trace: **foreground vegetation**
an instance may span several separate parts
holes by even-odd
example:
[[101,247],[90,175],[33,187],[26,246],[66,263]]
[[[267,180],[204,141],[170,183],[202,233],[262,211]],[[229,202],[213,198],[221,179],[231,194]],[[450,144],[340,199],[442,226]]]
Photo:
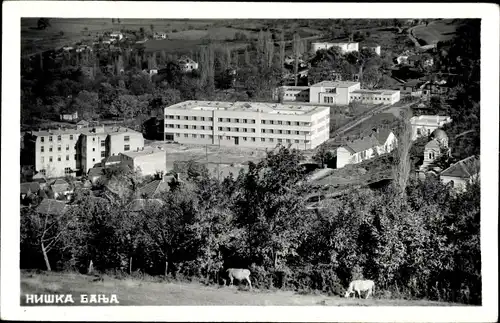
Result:
[[45,273],[23,272],[21,276],[21,305],[25,304],[24,294],[46,293],[51,294],[72,294],[76,304],[81,294],[116,294],[120,305],[130,306],[139,305],[155,306],[164,305],[182,306],[187,305],[242,305],[259,306],[266,305],[311,306],[315,305],[338,306],[451,306],[459,304],[423,300],[383,299],[377,297],[368,299],[348,299],[318,294],[306,295],[289,291],[273,290],[275,291],[254,289],[250,291],[246,286],[206,286],[196,282],[181,282],[168,279],[149,277],[127,277],[117,278],[104,276],[102,281],[93,281],[93,277],[74,273]]
[[[21,218],[21,266],[86,272],[91,260],[97,272],[133,272],[137,270],[152,275],[165,275],[177,278],[199,279],[210,284],[219,284],[225,276],[223,270],[229,267],[250,268],[255,287],[262,289],[275,288],[305,292],[318,291],[341,296],[349,280],[363,277],[375,280],[380,290],[400,296],[479,304],[481,300],[481,261],[479,239],[480,210],[479,183],[472,183],[465,193],[456,194],[436,178],[429,178],[424,182],[401,176],[383,194],[367,189],[354,189],[350,193],[331,201],[327,208],[315,212],[306,209],[304,198],[309,189],[300,164],[301,152],[281,147],[257,164],[250,163],[248,173],[242,173],[236,178],[228,177],[222,182],[209,177],[206,169],[194,163],[189,165],[185,184],[171,183],[171,190],[159,197],[165,204],[150,204],[138,212],[132,212],[128,206],[134,195],[131,180],[121,179],[121,194],[110,199],[95,199],[89,190],[77,191],[73,208],[60,217],[46,217],[35,212],[33,208],[23,208]],[[405,168],[395,165],[397,171],[403,175]]]

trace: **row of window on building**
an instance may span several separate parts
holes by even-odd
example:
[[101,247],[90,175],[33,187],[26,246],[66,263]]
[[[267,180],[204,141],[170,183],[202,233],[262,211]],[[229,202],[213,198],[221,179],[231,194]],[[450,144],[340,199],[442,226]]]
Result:
[[[40,146],[40,152],[45,152],[45,146]],[[57,147],[57,151],[62,151],[62,147],[60,145]],[[65,150],[68,151],[70,150],[70,147],[68,143]],[[50,146],[49,148],[49,152],[52,152],[53,150],[53,146]]]
[[[65,167],[64,172],[67,175],[71,173],[72,173],[72,171],[70,167]],[[39,172],[43,175],[45,176],[46,174],[46,170],[44,169],[40,169]]]
[[332,97],[324,97],[324,103],[334,103],[334,98]]
[[[48,158],[48,162],[51,163],[53,162],[53,156],[49,156]],[[45,162],[45,158],[43,155],[41,158],[41,163],[44,164]],[[62,157],[60,156],[57,157],[57,162],[61,162],[62,161]],[[65,161],[69,161],[70,159],[70,155],[66,155],[65,160]],[[77,155],[75,153],[74,158],[75,161],[77,159]]]
[[[290,125],[299,126],[311,126],[311,122],[302,122],[294,121],[296,122],[277,120],[265,120],[261,120],[261,124],[270,124],[285,125],[292,126]],[[218,118],[218,122],[233,123],[246,123],[255,124],[257,120],[253,119],[227,118]],[[213,121],[213,117],[208,117],[186,116],[182,116],[182,120],[201,121]],[[166,115],[166,119],[175,119],[180,120],[181,116]]]
[[368,99],[382,101],[390,101],[390,98],[375,97],[371,96],[351,96],[351,100],[357,100]]
[[[275,142],[275,141],[279,143],[285,142],[290,143],[294,142],[295,143],[309,143],[309,140],[300,140],[296,139],[294,140],[290,139],[274,138],[260,138],[261,143],[262,142]],[[189,134],[185,133],[185,134],[176,133],[175,136],[179,138],[182,136],[182,137],[186,138],[190,138],[213,139],[213,135],[195,134]],[[235,138],[241,138],[241,140],[246,141],[256,142],[258,138],[252,137],[242,137],[224,136],[221,135],[217,136],[219,140],[231,140]]]
[[[53,142],[53,136],[48,136],[48,140],[49,142]],[[62,136],[60,135],[57,136],[57,141],[61,141],[62,140]],[[45,142],[45,137],[43,136],[41,136],[40,139],[42,143]],[[74,135],[69,135],[69,139],[72,140],[74,139]]]
[[296,93],[298,94],[292,93],[285,93],[285,96],[288,97],[296,97],[309,98],[309,94],[307,93]]
[[[276,129],[261,129],[261,133],[270,133],[294,135],[310,135],[310,131],[296,131]],[[218,131],[234,132],[255,133],[257,129],[253,128],[244,128],[218,127]],[[205,130],[213,130],[213,127],[209,126],[183,125],[183,129],[189,129],[198,130],[196,129]],[[170,124],[166,128],[174,128],[174,125]],[[180,129],[180,125],[175,125],[175,128]]]

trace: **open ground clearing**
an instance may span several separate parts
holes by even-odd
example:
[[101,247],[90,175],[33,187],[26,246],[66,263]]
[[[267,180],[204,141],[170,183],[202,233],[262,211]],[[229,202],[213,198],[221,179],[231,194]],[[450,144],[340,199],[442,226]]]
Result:
[[417,26],[413,28],[413,34],[421,43],[421,45],[436,44],[440,41],[445,41],[450,39],[454,37],[456,29],[461,25],[460,21],[456,20],[438,20],[440,21],[431,22],[428,26],[422,25]]
[[215,286],[205,286],[198,283],[190,283],[170,282],[162,281],[159,277],[155,282],[129,278],[120,280],[105,276],[103,281],[94,282],[93,277],[74,273],[44,273],[38,274],[26,272],[21,273],[21,305],[25,304],[24,295],[33,293],[72,294],[75,301],[74,305],[78,305],[79,295],[84,294],[104,294],[109,295],[115,293],[121,305],[256,305],[296,305],[365,306],[383,305],[388,306],[449,306],[454,304],[421,300],[376,299],[351,299],[322,295],[302,295],[289,291],[248,290],[246,286],[233,287]]

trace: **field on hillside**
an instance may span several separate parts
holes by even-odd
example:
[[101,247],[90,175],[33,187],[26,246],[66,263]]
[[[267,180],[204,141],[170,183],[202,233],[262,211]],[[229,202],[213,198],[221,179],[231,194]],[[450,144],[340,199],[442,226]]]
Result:
[[441,20],[430,23],[428,26],[422,25],[416,26],[413,30],[413,34],[417,39],[421,40],[426,44],[435,44],[440,41],[445,41],[450,39],[454,37],[456,29],[460,26],[460,22],[452,20]]
[[32,273],[24,271],[21,274],[21,294],[20,305],[26,305],[24,295],[36,293],[65,294],[72,294],[75,301],[74,305],[79,305],[79,294],[116,294],[120,305],[208,305],[283,305],[298,306],[302,305],[357,306],[449,306],[455,304],[449,303],[420,300],[380,299],[375,298],[365,299],[347,299],[334,296],[318,295],[302,295],[289,291],[271,291],[254,289],[250,291],[246,285],[238,286],[207,286],[197,283],[168,282],[159,277],[155,279],[145,280],[129,278],[119,279],[104,276],[102,281],[93,282],[93,277],[74,273]]

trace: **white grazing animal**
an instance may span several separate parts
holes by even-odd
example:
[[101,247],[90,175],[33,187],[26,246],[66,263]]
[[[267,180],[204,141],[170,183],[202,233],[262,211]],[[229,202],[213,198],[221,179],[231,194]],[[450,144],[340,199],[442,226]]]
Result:
[[361,292],[368,291],[367,296],[366,294],[366,299],[373,293],[375,292],[375,285],[374,281],[370,280],[353,280],[349,285],[348,289],[345,294],[345,298],[350,297],[350,294],[355,293],[355,298],[357,293],[361,299]]
[[230,281],[230,285],[233,285],[233,279],[236,279],[240,281],[245,279],[248,283],[250,287],[251,290],[252,288],[252,287],[250,279],[250,272],[248,269],[244,269],[229,268],[227,271]]

